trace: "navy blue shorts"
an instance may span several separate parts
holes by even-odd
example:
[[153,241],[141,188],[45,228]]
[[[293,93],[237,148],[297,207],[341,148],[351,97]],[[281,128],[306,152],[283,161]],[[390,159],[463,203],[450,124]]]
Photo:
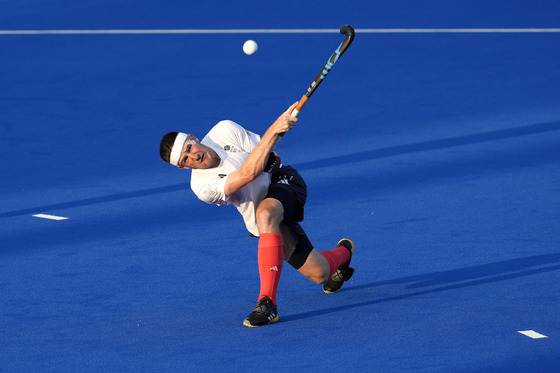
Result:
[[283,235],[287,233],[291,237],[284,237],[284,240],[293,244],[284,245],[284,260],[297,270],[302,267],[313,249],[313,247],[305,232],[299,223],[304,220],[304,207],[307,196],[307,185],[299,173],[293,167],[284,165],[272,175],[271,183],[268,192],[265,198],[273,198],[281,202],[284,208]]

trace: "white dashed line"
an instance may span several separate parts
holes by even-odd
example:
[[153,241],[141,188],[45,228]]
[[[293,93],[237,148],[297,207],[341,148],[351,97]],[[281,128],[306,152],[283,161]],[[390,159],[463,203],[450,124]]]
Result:
[[68,217],[64,217],[52,215],[44,214],[37,214],[33,215],[35,217],[53,220],[64,220],[68,219]]
[[534,331],[535,330],[528,330],[524,331],[518,331],[518,333],[520,333],[534,339],[548,338],[548,336],[544,335]]

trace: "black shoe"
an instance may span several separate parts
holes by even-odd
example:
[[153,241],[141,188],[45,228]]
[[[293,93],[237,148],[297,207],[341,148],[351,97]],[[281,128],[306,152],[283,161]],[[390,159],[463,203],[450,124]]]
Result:
[[277,307],[273,304],[271,299],[266,296],[261,298],[259,302],[255,307],[250,315],[244,320],[243,325],[250,327],[254,327],[263,326],[269,324],[269,323],[278,321]]
[[352,241],[346,238],[340,240],[337,245],[337,247],[342,245],[347,248],[350,252],[350,259],[344,264],[340,266],[337,270],[323,286],[323,291],[326,293],[334,293],[338,292],[341,288],[344,282],[349,280],[352,276],[355,270],[349,266],[352,256],[354,252],[354,245]]

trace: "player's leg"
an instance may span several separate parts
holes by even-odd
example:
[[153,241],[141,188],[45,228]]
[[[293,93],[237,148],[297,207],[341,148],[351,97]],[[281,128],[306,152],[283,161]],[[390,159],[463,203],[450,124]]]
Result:
[[323,284],[329,279],[331,270],[330,269],[330,265],[325,256],[321,255],[317,250],[313,248],[309,254],[304,264],[298,270],[300,273],[310,280],[318,284]]
[[[268,193],[258,207],[256,213],[257,223],[260,233],[258,255],[259,272],[261,284],[258,304],[244,322],[245,326],[260,326],[278,320],[276,302],[276,295],[284,258],[284,242],[280,227],[283,220],[298,221],[303,220],[303,206],[306,195],[306,185],[300,175],[290,167],[281,167],[273,175]],[[303,265],[304,257],[299,266]],[[289,239],[293,238],[288,235]]]
[[344,239],[340,240],[334,249],[320,252],[314,248],[307,235],[299,223],[295,222],[287,222],[285,220],[281,226],[281,230],[284,238],[284,257],[287,262],[307,278],[318,284],[324,284],[323,289],[326,292],[335,292],[341,289],[342,283],[350,278],[353,271],[349,266],[353,252],[353,243],[348,239]]
[[244,325],[250,327],[266,325],[271,322],[277,321],[278,317],[276,303],[276,293],[282,269],[283,261],[283,242],[280,227],[284,213],[283,207],[281,202],[273,198],[265,198],[260,204],[257,210],[256,216],[260,235],[258,246],[258,263],[261,286],[257,305],[249,316],[244,320]]
[[335,292],[339,290],[343,282],[349,279],[353,270],[348,268],[353,251],[353,245],[350,240],[341,240],[333,250],[324,251],[320,253],[314,249],[303,229],[299,224],[304,218],[304,207],[307,196],[307,187],[303,179],[296,170],[289,167],[282,167],[273,175],[270,189],[267,197],[273,197],[282,203],[284,210],[284,226],[288,226],[292,232],[288,235],[282,231],[285,240],[291,236],[295,238],[295,250],[288,249],[287,262],[308,278],[317,283],[332,282],[333,278],[337,273],[343,275],[342,282],[328,288],[324,288],[325,292]]
[[276,304],[276,295],[283,264],[283,240],[280,231],[280,225],[283,219],[284,211],[282,203],[274,198],[265,198],[258,207],[256,215],[260,235],[258,247],[258,262],[261,281],[261,289],[259,299],[267,296],[271,299],[273,304]]
[[353,253],[353,242],[347,239],[342,239],[333,250],[319,252],[314,248],[310,250],[304,264],[297,270],[312,281],[318,284],[324,284],[323,289],[326,293],[337,292],[341,287],[343,282],[348,280],[353,273],[353,269],[348,267]]

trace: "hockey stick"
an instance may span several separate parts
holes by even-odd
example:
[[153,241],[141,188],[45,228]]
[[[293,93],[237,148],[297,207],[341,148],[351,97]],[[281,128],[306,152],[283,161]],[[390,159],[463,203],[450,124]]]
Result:
[[[315,78],[308,88],[306,92],[302,97],[294,109],[291,114],[297,117],[302,108],[318,87],[337,61],[348,48],[353,41],[355,33],[353,27],[349,25],[345,25],[340,28],[340,33],[347,35],[343,41],[331,56],[327,62]],[[282,136],[286,133],[284,133],[279,136]]]
[[355,33],[353,27],[349,25],[345,25],[340,28],[340,33],[347,35],[343,41],[335,51],[316,77],[300,100],[298,104],[292,112],[291,114],[296,117],[303,107],[308,100],[312,95],[335,64],[342,55],[348,48],[352,42],[354,38]]
[[292,115],[297,116],[307,101],[315,91],[332,68],[337,61],[348,48],[352,42],[354,38],[355,33],[353,28],[349,25],[345,25],[340,28],[340,33],[347,35],[343,41],[335,51],[316,77],[300,100],[296,108],[292,111]]

